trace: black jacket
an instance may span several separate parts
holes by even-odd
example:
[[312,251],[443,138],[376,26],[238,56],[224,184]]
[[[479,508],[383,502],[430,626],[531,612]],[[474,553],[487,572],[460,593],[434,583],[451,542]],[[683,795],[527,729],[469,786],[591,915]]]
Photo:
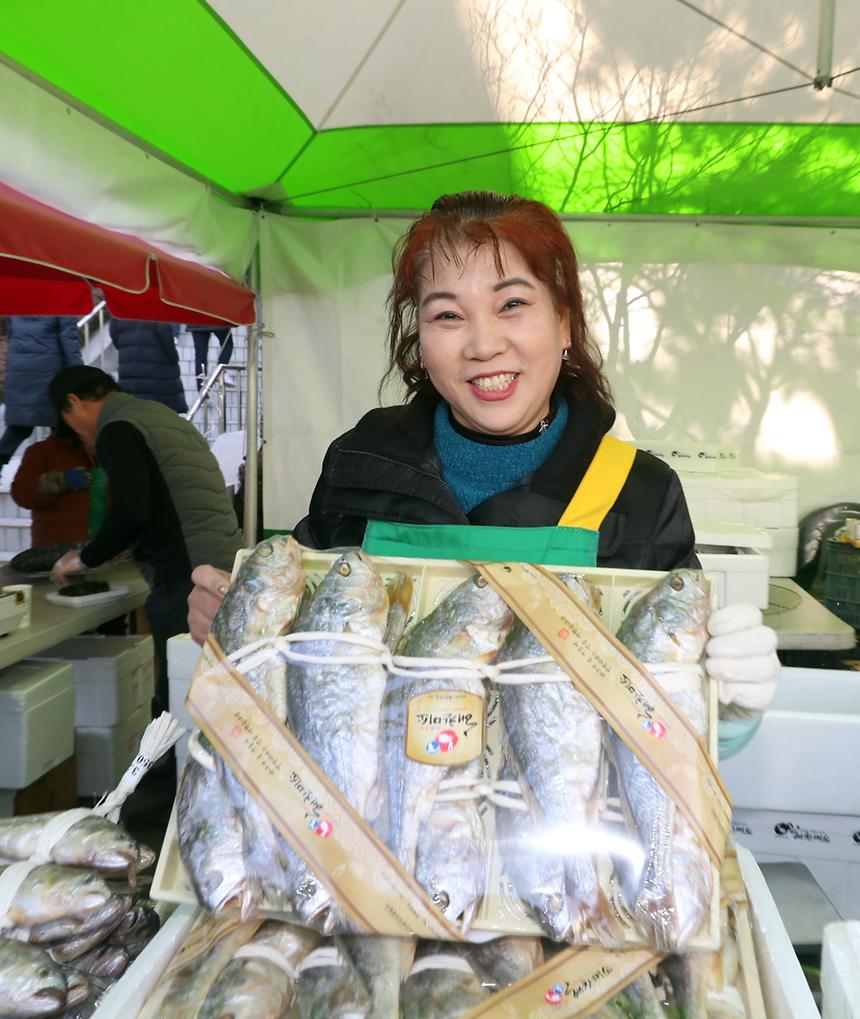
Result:
[[131,395],[161,403],[182,414],[188,410],[181,378],[179,359],[172,329],[169,324],[135,320],[113,319],[110,324],[110,335],[118,353],[118,382],[123,391]]
[[[368,519],[405,523],[513,526],[551,526],[557,524],[592,460],[601,439],[614,422],[614,412],[604,407],[576,404],[568,393],[569,420],[561,440],[545,464],[512,488],[491,497],[466,514],[442,478],[440,462],[433,445],[433,416],[438,396],[433,392],[419,395],[406,405],[371,411],[329,447],[307,516],[294,529],[296,540],[315,549],[361,544]],[[693,550],[694,534],[678,476],[665,463],[639,449],[627,480],[600,530],[598,565],[603,567],[659,570],[699,565]]]

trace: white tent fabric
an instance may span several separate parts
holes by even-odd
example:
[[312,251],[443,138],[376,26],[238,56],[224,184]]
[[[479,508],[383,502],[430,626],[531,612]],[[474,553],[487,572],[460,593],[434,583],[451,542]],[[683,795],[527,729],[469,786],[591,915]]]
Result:
[[[278,7],[267,0],[211,0],[211,6],[288,92],[318,129],[382,123],[395,124],[617,120],[624,123],[695,107],[697,120],[764,122],[857,122],[859,98],[837,90],[774,94],[805,82],[815,76],[820,5],[818,0],[762,0],[738,5],[737,0],[700,0],[696,3],[629,0],[396,0],[334,5],[302,0]],[[834,68],[856,66],[856,40],[860,34],[860,5],[840,2],[835,9]],[[742,104],[719,105],[743,96],[758,96]]]
[[[580,257],[589,324],[602,347],[619,414],[615,432],[624,438],[723,441],[740,443],[743,464],[801,477],[801,512],[852,497],[860,471],[860,431],[857,427],[856,396],[860,375],[860,244],[857,232],[781,227],[616,222],[568,224]],[[390,247],[408,225],[408,220],[306,222],[268,216],[260,224],[266,330],[264,389],[264,518],[267,527],[290,529],[305,513],[327,444],[377,404],[377,388],[384,366],[385,296],[390,281]],[[396,387],[386,393],[390,403],[399,399]]]

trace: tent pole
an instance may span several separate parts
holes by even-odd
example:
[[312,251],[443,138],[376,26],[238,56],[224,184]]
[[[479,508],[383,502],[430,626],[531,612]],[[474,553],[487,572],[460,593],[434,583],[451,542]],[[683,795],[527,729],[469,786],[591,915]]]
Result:
[[260,281],[260,247],[258,239],[251,266],[250,288],[255,292],[256,321],[249,327],[247,345],[246,449],[243,516],[244,522],[244,545],[252,548],[257,542],[258,484],[258,428],[259,384],[258,371],[260,340],[263,330]]
[[816,73],[813,83],[815,90],[821,90],[832,87],[832,61],[835,25],[835,8],[836,0],[820,0],[819,19],[819,26]]

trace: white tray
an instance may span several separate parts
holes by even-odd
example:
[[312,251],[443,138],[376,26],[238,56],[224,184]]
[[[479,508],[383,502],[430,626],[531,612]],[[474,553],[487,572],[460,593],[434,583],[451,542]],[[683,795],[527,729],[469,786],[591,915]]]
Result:
[[48,602],[67,607],[78,608],[109,601],[127,594],[130,589],[126,586],[113,586],[107,591],[96,593],[90,595],[70,597],[61,595],[56,592],[49,592],[44,596]]

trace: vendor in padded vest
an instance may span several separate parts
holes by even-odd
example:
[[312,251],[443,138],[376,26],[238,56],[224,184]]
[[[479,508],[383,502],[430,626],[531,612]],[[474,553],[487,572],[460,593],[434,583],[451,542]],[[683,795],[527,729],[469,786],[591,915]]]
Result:
[[[678,477],[664,462],[608,435],[615,418],[599,352],[586,329],[575,251],[558,216],[542,203],[483,191],[443,196],[409,230],[395,251],[393,284],[389,294],[388,376],[400,376],[409,398],[402,406],[373,410],[329,447],[308,511],[293,532],[300,542],[318,548],[359,544],[378,554],[522,561],[660,570],[696,565],[694,533]],[[190,630],[198,641],[204,637],[227,579],[215,571],[199,569],[190,601]],[[767,661],[767,697],[773,695],[773,657]]]
[[70,576],[100,566],[130,547],[151,589],[145,605],[159,664],[155,710],[167,707],[166,640],[185,631],[192,569],[204,562],[228,571],[242,542],[233,506],[219,466],[206,441],[192,424],[161,403],[136,398],[121,391],[111,376],[92,366],[75,366],[59,372],[50,383],[50,397],[60,416],[92,448],[107,477],[112,498],[101,528],[81,550],[68,553],[53,566],[52,581],[64,584]]

